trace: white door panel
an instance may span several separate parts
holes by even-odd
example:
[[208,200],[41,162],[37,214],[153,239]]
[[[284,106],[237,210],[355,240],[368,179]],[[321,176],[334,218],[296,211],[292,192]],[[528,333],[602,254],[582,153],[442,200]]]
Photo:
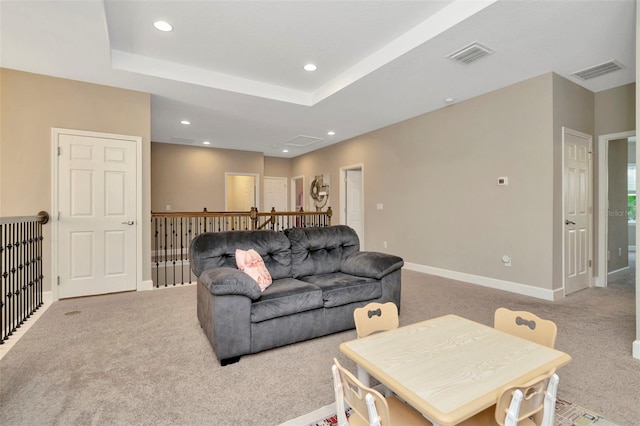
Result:
[[[287,211],[287,178],[275,177],[264,177],[264,200],[263,211],[268,212],[273,208],[278,212],[283,212]],[[277,230],[281,230],[287,228],[288,226],[286,217],[279,217],[276,227]]]
[[60,134],[58,138],[60,153],[58,158],[59,256],[59,297],[64,298],[131,290],[136,290],[137,233],[135,220],[137,216],[136,171],[136,145],[133,141],[82,135]]
[[591,137],[574,132],[565,130],[563,134],[564,146],[564,210],[565,214],[564,223],[564,235],[565,295],[588,287],[590,283],[590,256],[591,222],[590,199],[591,183],[590,176],[590,157]]

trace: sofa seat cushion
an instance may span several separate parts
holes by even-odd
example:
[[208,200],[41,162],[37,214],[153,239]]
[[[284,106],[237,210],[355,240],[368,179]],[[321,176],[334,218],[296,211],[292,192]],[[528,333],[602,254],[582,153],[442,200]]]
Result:
[[274,281],[261,295],[261,297],[253,302],[251,308],[251,322],[255,323],[275,318],[323,307],[322,290],[316,285],[291,278],[283,278]]
[[356,276],[339,272],[302,277],[300,279],[313,284],[322,289],[322,295],[325,308],[337,307],[351,303],[381,298],[382,292],[381,282],[372,278]]

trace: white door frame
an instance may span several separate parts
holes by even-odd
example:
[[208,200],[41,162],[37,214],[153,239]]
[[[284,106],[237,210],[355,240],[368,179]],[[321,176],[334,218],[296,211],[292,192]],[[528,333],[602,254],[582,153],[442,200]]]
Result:
[[58,266],[59,222],[58,218],[59,204],[59,188],[58,175],[59,171],[58,140],[60,135],[64,134],[69,135],[91,137],[129,141],[136,144],[136,224],[136,291],[147,290],[143,285],[142,276],[143,265],[142,258],[142,231],[144,224],[142,218],[142,138],[137,136],[124,135],[96,132],[57,128],[52,128],[51,133],[51,192],[52,196],[51,203],[52,208],[50,217],[52,237],[51,242],[51,292],[53,301],[58,301]]
[[364,164],[361,163],[357,164],[346,166],[340,168],[340,224],[346,224],[346,214],[345,210],[346,202],[346,174],[348,170],[360,170],[362,174],[362,182],[361,180],[362,190],[362,226],[363,234],[360,243],[361,251],[365,245],[365,238],[364,234],[365,224],[364,210],[365,200],[365,194],[364,190],[365,184],[365,179]]
[[[589,139],[589,159],[588,163],[589,179],[589,217],[588,221],[589,231],[588,244],[589,252],[588,259],[593,259],[593,195],[593,136],[588,134],[577,131],[564,126],[562,128],[562,219],[562,283],[562,297],[566,297],[566,292],[565,281],[566,277],[565,252],[565,228],[564,221],[566,216],[565,207],[565,200],[564,195],[566,186],[565,177],[565,135],[570,134],[575,136]],[[593,267],[589,267],[588,280],[588,287],[591,287],[593,283]]]
[[225,172],[225,193],[224,197],[225,203],[225,211],[228,211],[228,176],[254,176],[255,186],[254,190],[255,194],[255,206],[253,207],[259,208],[260,202],[260,178],[259,180],[260,175],[256,173],[232,172]]
[[598,161],[598,221],[598,272],[595,283],[597,287],[607,287],[607,277],[608,259],[607,254],[608,232],[608,151],[609,141],[628,138],[636,135],[636,130],[610,134],[600,135],[598,139],[598,152],[599,156]]

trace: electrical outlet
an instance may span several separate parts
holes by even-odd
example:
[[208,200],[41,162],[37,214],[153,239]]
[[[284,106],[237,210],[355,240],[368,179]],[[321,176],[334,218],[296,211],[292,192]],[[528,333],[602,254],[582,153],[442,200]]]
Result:
[[166,211],[170,211],[171,210],[171,206],[170,204],[166,204],[165,209]]
[[383,245],[385,249],[386,248],[388,247],[387,241],[383,241]]

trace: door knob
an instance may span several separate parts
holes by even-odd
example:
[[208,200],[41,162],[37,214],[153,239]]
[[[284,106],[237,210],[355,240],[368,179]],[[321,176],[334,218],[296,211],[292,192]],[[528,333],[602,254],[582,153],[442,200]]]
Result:
[[121,223],[123,224],[129,225],[133,225],[136,223],[132,220],[128,220],[130,221],[125,221]]
[[576,223],[572,221],[569,220],[565,220],[565,225],[575,225]]

